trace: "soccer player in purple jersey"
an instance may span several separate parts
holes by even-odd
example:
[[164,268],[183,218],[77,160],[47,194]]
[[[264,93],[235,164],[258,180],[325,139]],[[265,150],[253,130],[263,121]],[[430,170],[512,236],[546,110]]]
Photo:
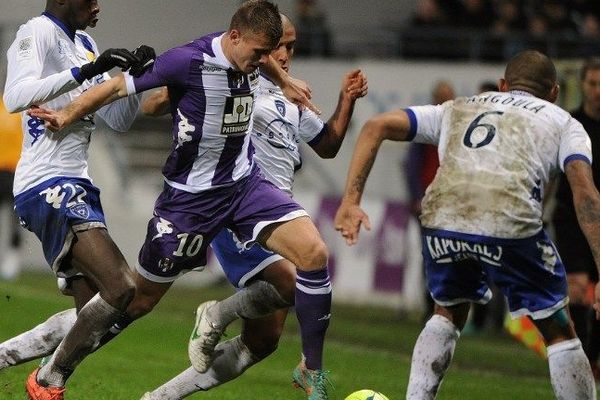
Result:
[[[93,116],[86,116],[60,135],[44,129],[43,121],[22,114],[24,137],[21,155],[15,174],[13,189],[16,211],[23,225],[40,239],[46,259],[56,275],[69,281],[61,290],[73,296],[79,312],[69,311],[57,315],[50,321],[60,332],[57,339],[52,336],[41,340],[50,343],[55,355],[45,366],[32,372],[27,381],[26,387],[29,399],[62,400],[66,382],[76,367],[93,348],[95,344],[122,315],[134,294],[133,277],[124,258],[107,231],[99,195],[99,189],[93,185],[88,174],[87,154],[90,137],[94,129]],[[140,70],[141,58],[125,49],[109,49],[100,54],[94,40],[83,30],[96,26],[100,9],[96,0],[48,0],[43,14],[31,19],[20,27],[15,40],[7,52],[8,67],[4,103],[10,112],[18,112],[42,104],[48,107],[61,108],[82,92],[110,78],[107,72],[115,67]],[[103,108],[96,113],[114,129],[124,131],[131,125],[139,107],[139,98],[131,97]],[[14,364],[13,352],[0,352],[0,368]],[[12,344],[19,347],[20,341],[16,339]]]
[[136,278],[136,296],[129,306],[121,327],[151,311],[179,274],[206,264],[206,248],[214,236],[225,227],[234,231],[246,249],[256,242],[294,262],[297,268],[295,303],[305,343],[306,367],[319,371],[325,332],[330,318],[331,296],[329,277],[326,265],[328,253],[319,233],[305,211],[285,193],[263,178],[254,163],[249,135],[252,127],[252,114],[255,93],[258,87],[258,67],[264,67],[292,99],[312,106],[303,92],[290,82],[291,78],[272,65],[268,54],[277,46],[282,33],[281,21],[277,7],[268,1],[254,0],[243,4],[234,15],[228,31],[205,36],[183,46],[172,49],[158,57],[152,68],[137,79],[125,73],[81,96],[65,109],[57,112],[41,109],[31,110],[29,115],[45,119],[49,129],[58,131],[102,105],[123,97],[161,86],[168,87],[173,119],[173,148],[163,170],[166,185],[155,206],[154,216],[149,223],[147,238],[140,252]]
[[[600,195],[594,184],[591,167],[592,155],[590,139],[582,125],[554,103],[558,95],[557,74],[552,60],[537,51],[528,50],[518,53],[508,63],[498,91],[485,92],[468,98],[462,97],[442,104],[412,107],[375,116],[364,125],[356,144],[347,179],[345,193],[335,219],[335,226],[350,245],[356,243],[361,225],[369,228],[368,217],[359,206],[369,172],[383,140],[402,141],[412,140],[439,145],[440,166],[422,201],[423,249],[428,287],[435,301],[434,315],[426,323],[414,346],[406,400],[431,400],[435,398],[449,365],[472,302],[485,303],[492,297],[488,282],[493,281],[507,298],[511,316],[528,315],[546,340],[551,383],[557,399],[596,400],[596,388],[590,365],[575,332],[567,308],[568,303],[566,273],[558,253],[542,227],[542,202],[544,191],[551,175],[559,169],[564,171],[570,184],[578,221],[593,253],[596,268],[600,269]],[[600,318],[600,283],[596,286],[594,308]]]
[[[294,302],[295,267],[290,261],[259,246],[242,251],[239,242],[230,230],[223,229],[210,244],[230,282],[240,289],[233,295],[219,302],[209,301],[198,306],[196,325],[190,341],[190,357],[193,366],[151,392],[146,393],[142,400],[179,400],[196,392],[208,390],[235,378],[248,368],[271,354],[277,347],[289,306]],[[344,77],[336,110],[326,123],[309,110],[301,110],[285,98],[280,89],[264,76],[260,76],[261,86],[253,117],[252,143],[255,150],[254,156],[266,178],[278,187],[291,195],[295,172],[302,164],[298,143],[304,140],[321,158],[333,158],[341,146],[353,113],[355,101],[367,93],[367,80],[360,70],[353,70]],[[302,362],[294,371],[293,378],[297,386],[305,390],[310,400],[327,398],[326,373],[309,371]],[[278,46],[271,55],[285,71],[289,72],[296,41],[296,30],[291,21],[282,13],[283,35]],[[170,104],[166,88],[144,101],[141,111],[150,115],[161,115],[169,112]],[[243,319],[242,334],[217,345],[222,333],[231,322],[239,318]]]

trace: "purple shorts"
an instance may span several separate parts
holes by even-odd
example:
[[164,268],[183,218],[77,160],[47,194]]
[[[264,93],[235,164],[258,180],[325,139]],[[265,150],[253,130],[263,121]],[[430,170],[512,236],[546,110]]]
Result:
[[288,221],[309,214],[287,194],[265,179],[256,167],[251,174],[231,186],[218,188],[195,194],[176,189],[166,184],[155,205],[154,216],[149,222],[145,242],[139,254],[137,270],[143,277],[155,282],[171,282],[181,274],[193,269],[202,269],[206,264],[206,253],[208,245],[223,228],[232,230],[247,249],[252,245],[263,228],[273,223]]

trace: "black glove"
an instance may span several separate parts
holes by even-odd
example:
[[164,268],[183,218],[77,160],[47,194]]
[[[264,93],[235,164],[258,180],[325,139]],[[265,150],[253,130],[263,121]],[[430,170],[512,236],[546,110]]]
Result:
[[88,80],[98,75],[108,71],[115,67],[119,67],[123,70],[127,70],[133,64],[138,61],[135,55],[125,49],[111,49],[106,50],[93,62],[83,65],[80,69],[81,75]]
[[152,66],[154,62],[156,57],[155,50],[151,47],[145,45],[141,45],[132,52],[136,57],[139,60],[132,64],[129,73],[130,75],[137,78],[146,70]]

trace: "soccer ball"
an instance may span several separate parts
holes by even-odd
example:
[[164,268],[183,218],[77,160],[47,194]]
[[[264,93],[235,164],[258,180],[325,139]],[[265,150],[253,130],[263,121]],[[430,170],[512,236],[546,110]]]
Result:
[[390,400],[386,396],[378,392],[368,389],[363,389],[350,394],[344,400]]

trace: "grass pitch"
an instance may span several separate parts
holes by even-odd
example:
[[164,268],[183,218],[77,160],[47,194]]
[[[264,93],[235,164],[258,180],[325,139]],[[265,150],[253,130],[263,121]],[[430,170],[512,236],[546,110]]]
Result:
[[[212,298],[221,299],[233,291],[228,286],[195,289],[174,287],[152,313],[138,321],[107,346],[85,359],[69,381],[65,399],[70,400],[135,400],[189,366],[187,355],[187,340],[194,320],[193,313],[199,302]],[[326,344],[325,362],[334,386],[330,399],[342,400],[350,393],[360,389],[369,388],[382,392],[392,400],[404,399],[409,372],[411,351],[420,329],[418,318],[387,309],[354,307],[335,304]],[[465,336],[459,341],[451,367],[441,387],[438,400],[498,399],[527,400],[553,398],[546,361],[507,336]],[[278,351],[270,357],[247,371],[238,379],[207,392],[194,393],[190,398],[229,400],[252,399],[303,400],[305,396],[291,385],[291,371],[299,361],[300,345],[295,316],[291,312]],[[60,295],[51,274],[26,273],[17,282],[0,282],[0,342],[32,327],[54,313],[72,306],[71,298]],[[0,371],[0,400],[24,400],[24,381],[37,362],[29,363]],[[238,324],[228,329],[228,337],[234,337],[240,329]]]

